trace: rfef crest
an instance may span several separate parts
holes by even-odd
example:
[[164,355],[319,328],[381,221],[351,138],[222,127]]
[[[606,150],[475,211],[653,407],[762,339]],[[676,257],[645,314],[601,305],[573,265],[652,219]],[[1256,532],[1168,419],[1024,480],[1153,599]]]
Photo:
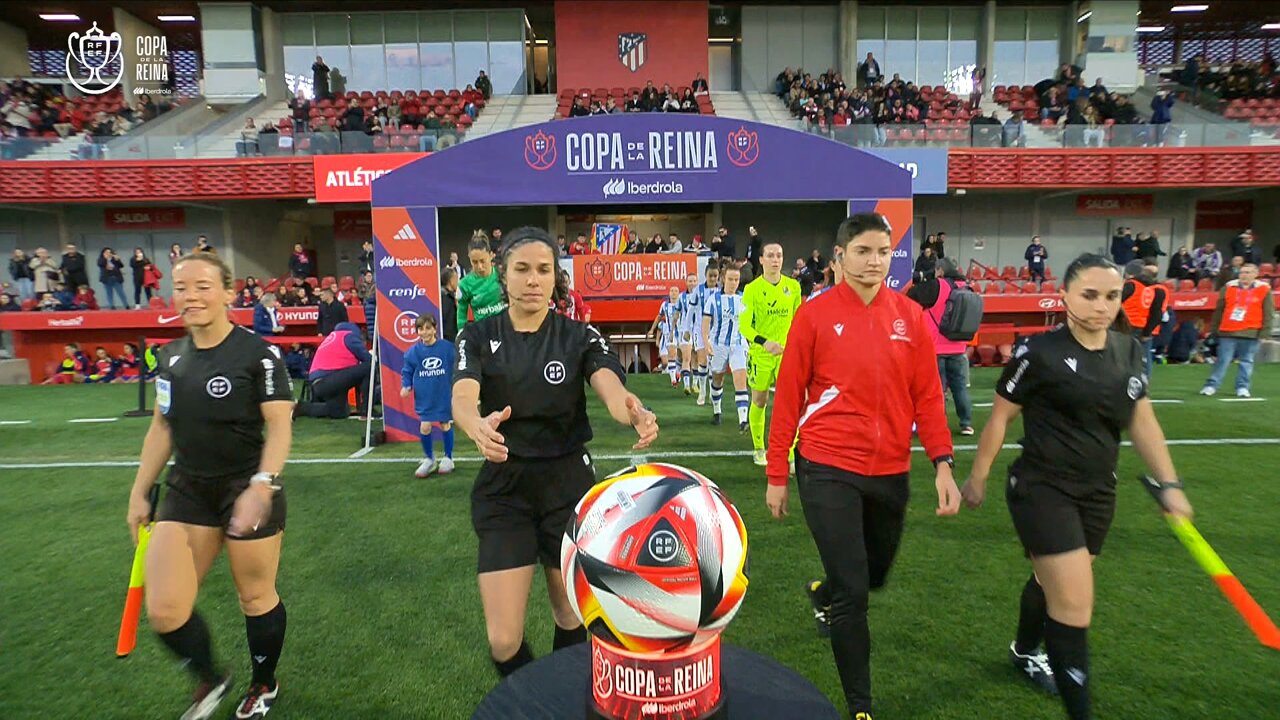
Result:
[[557,152],[554,136],[546,134],[540,130],[535,134],[526,136],[524,157],[527,163],[532,169],[540,171],[549,169],[554,165],[557,159]]
[[583,281],[587,288],[595,292],[602,292],[608,289],[612,283],[611,272],[613,264],[597,257],[584,264],[583,273]]
[[740,167],[746,167],[751,165],[758,159],[759,153],[758,134],[741,126],[739,130],[728,134],[726,153],[729,160],[733,165]]

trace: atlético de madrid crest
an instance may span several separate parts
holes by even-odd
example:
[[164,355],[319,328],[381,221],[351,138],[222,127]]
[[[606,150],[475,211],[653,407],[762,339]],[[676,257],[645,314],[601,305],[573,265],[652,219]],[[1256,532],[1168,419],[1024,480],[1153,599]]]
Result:
[[647,58],[647,35],[643,33],[619,33],[618,38],[618,56],[621,63],[631,71],[635,72],[644,65]]

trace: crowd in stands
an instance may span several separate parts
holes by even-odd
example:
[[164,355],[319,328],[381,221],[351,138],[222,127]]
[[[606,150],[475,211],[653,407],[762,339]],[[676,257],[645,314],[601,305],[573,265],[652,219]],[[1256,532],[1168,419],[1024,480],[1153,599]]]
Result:
[[[985,68],[977,68],[971,73],[972,92],[964,98],[942,86],[919,86],[895,73],[888,77],[871,52],[858,66],[856,88],[846,83],[841,73],[831,68],[815,77],[801,69],[786,68],[775,78],[775,91],[796,118],[801,119],[808,130],[863,147],[891,144],[958,143],[997,147],[1020,147],[1025,145],[1024,122],[1036,123],[1046,130],[1061,133],[1066,146],[1163,145],[1175,99],[1171,93],[1159,92],[1152,102],[1150,121],[1142,118],[1128,96],[1107,90],[1100,78],[1087,87],[1077,66],[1065,64],[1051,77],[1033,86],[994,86],[991,98],[1011,112],[1004,122],[980,109],[986,78]],[[1116,126],[1134,126],[1125,132],[1116,131]]]
[[1174,75],[1178,83],[1196,92],[1205,90],[1225,100],[1280,98],[1280,76],[1275,59],[1267,53],[1260,62],[1235,62],[1228,66],[1216,69],[1210,66],[1202,54],[1186,61],[1183,68]]
[[[1149,120],[1142,118],[1128,96],[1107,90],[1100,77],[1091,85],[1086,85],[1078,66],[1064,63],[1054,75],[1032,86],[996,86],[993,90],[993,99],[1016,115],[1021,114],[1028,122],[1039,122],[1042,128],[1053,131],[1063,130],[1063,143],[1068,146],[1102,147],[1110,145],[1160,145],[1164,143],[1175,99],[1171,92],[1159,91],[1150,103],[1151,116]],[[1116,127],[1134,126],[1122,133]]]
[[[1258,266],[1262,280],[1275,284],[1280,290],[1280,275],[1274,268],[1280,264],[1280,242],[1274,246],[1270,258],[1266,257],[1252,228],[1248,228],[1233,239],[1225,254],[1213,243],[1207,243],[1192,249],[1184,245],[1168,258],[1165,281],[1174,283],[1176,289],[1185,290],[1216,291],[1238,277],[1240,268],[1247,263]],[[1155,232],[1134,234],[1132,228],[1121,227],[1111,239],[1110,251],[1113,259],[1122,266],[1135,259],[1158,266],[1161,257],[1169,256],[1161,249],[1159,237]]]
[[689,86],[674,88],[668,82],[659,89],[652,80],[648,80],[644,88],[634,87],[627,89],[620,87],[575,90],[571,88],[560,89],[556,118],[646,112],[673,112],[699,114],[714,114],[707,82],[700,72]]
[[355,91],[346,89],[345,80],[338,68],[330,68],[318,55],[313,66],[313,97],[300,90],[290,99],[290,115],[275,121],[247,119],[236,147],[237,156],[286,154],[298,151],[316,154],[394,150],[432,151],[452,144],[471,127],[492,94],[492,84],[484,70],[480,71],[475,81],[464,89]]
[[158,292],[163,273],[141,248],[135,248],[127,258],[116,254],[112,248],[104,248],[96,259],[99,281],[105,291],[104,303],[100,304],[90,280],[91,263],[95,262],[79,251],[75,244],[68,242],[61,257],[55,261],[46,248],[37,248],[30,256],[22,249],[15,249],[8,263],[9,282],[3,283],[3,295],[8,298],[0,309],[43,311],[82,310],[98,310],[103,304],[109,309],[128,309],[129,303],[124,289],[126,268],[132,282],[135,309],[142,307],[144,295],[148,303]]
[[1007,127],[981,110],[981,89],[985,80],[985,69],[975,69],[970,76],[975,92],[963,98],[941,86],[917,85],[895,73],[887,79],[873,53],[869,53],[858,67],[857,87],[847,85],[841,73],[831,68],[816,78],[802,69],[785,68],[775,79],[775,92],[786,104],[793,116],[802,120],[807,130],[863,147],[880,146],[892,143],[970,143],[999,146],[1017,144],[1021,139],[1021,118],[1014,119]]
[[63,95],[59,85],[14,80],[0,83],[0,159],[7,160],[21,159],[38,149],[42,144],[78,137],[80,141],[73,154],[80,159],[102,158],[102,145],[111,138],[125,134],[138,125],[152,120],[171,109],[170,96],[159,95],[159,100],[153,101],[150,95],[140,95],[132,105],[125,101],[119,89],[102,95],[90,95],[74,98]]

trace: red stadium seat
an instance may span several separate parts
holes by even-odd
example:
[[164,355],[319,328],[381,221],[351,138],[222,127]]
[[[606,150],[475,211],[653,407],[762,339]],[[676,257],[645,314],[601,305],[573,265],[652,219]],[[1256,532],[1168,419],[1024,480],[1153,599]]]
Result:
[[1196,289],[1200,292],[1210,292],[1214,290],[1212,278],[1203,278],[1197,284]]
[[1012,343],[1002,343],[997,348],[999,355],[999,362],[1002,364],[1006,363],[1012,358],[1013,352],[1013,347]]
[[1177,290],[1179,292],[1189,292],[1194,290],[1195,286],[1195,282],[1188,279],[1183,279],[1178,281]]
[[1021,285],[1021,290],[1023,294],[1035,294],[1040,292],[1038,283],[1034,282],[1026,282]]
[[1006,281],[1015,281],[1018,277],[1018,271],[1016,267],[1012,266],[1004,266],[1000,278]]
[[996,366],[997,347],[990,345],[979,345],[977,348],[979,359],[979,364],[986,366]]
[[318,287],[319,283],[318,279],[314,277],[306,277],[305,280],[306,284],[310,286],[314,290]]
[[1057,293],[1058,289],[1054,281],[1046,280],[1041,283],[1040,292],[1046,294],[1050,294]]
[[237,278],[235,281],[235,293],[241,293],[245,285],[245,280],[241,278]]
[[987,281],[983,288],[982,294],[993,295],[1001,294],[1003,291],[1003,284],[999,281]]
[[150,309],[162,309],[166,307],[165,302],[160,296],[155,296],[150,299],[149,304]]
[[351,276],[342,276],[339,281],[339,289],[344,291],[353,289],[355,286],[355,279]]
[[1275,266],[1271,263],[1262,263],[1259,268],[1259,276],[1265,278],[1270,278],[1275,276]]

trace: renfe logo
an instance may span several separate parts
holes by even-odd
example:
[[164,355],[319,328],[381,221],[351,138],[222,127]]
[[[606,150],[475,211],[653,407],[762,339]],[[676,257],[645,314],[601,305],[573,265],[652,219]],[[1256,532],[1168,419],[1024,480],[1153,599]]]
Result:
[[426,292],[423,288],[416,286],[411,287],[399,288],[391,288],[386,291],[387,296],[393,298],[401,298],[412,299],[425,296]]

